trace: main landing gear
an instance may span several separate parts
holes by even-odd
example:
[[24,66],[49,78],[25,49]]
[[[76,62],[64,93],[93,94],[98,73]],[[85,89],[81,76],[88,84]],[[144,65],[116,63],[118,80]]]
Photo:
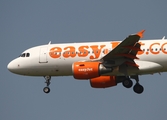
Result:
[[[136,80],[136,83],[133,88],[134,92],[138,94],[141,94],[144,90],[143,86],[139,84],[139,80],[138,76],[130,76],[131,78]],[[133,85],[133,83],[131,79],[129,78],[125,78],[122,82],[123,86],[127,88],[131,88]]]
[[43,88],[43,90],[45,93],[49,93],[50,91],[49,85],[50,85],[51,76],[44,76],[44,77],[46,81],[45,80],[46,85],[47,86]]

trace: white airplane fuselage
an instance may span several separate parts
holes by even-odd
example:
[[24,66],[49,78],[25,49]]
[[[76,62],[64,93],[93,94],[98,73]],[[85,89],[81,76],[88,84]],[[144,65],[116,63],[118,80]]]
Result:
[[[19,57],[10,62],[7,66],[8,70],[16,74],[24,75],[29,76],[44,76],[46,85],[42,90],[46,93],[50,92],[49,84],[50,85],[51,76],[67,76],[72,75],[76,79],[85,80],[89,79],[91,87],[96,88],[106,88],[115,86],[120,82],[126,88],[131,88],[132,86],[135,93],[140,94],[144,91],[144,87],[139,83],[139,75],[150,74],[158,73],[167,71],[167,41],[164,37],[160,40],[161,39],[151,40],[140,40],[143,36],[144,30],[142,30],[137,33],[130,35],[122,41],[97,42],[79,43],[53,44],[44,45],[33,47],[24,51]],[[132,79],[136,80],[136,84],[133,87]]]
[[[114,49],[121,41],[111,41],[107,42],[100,42],[78,43],[56,44],[40,45],[42,46],[33,47],[24,51],[21,56],[15,59],[8,64],[8,68],[11,72],[22,75],[33,76],[66,76],[73,75],[72,64],[75,62],[80,61],[84,62],[85,61],[94,61],[98,60]],[[135,62],[140,65],[139,66],[140,70],[137,70],[129,69],[128,72],[129,75],[138,74],[138,75],[145,74],[151,74],[156,73],[163,72],[167,71],[167,40],[165,39],[157,39],[155,40],[140,40],[139,42],[141,46],[141,50],[137,54],[138,59],[135,59]],[[104,75],[122,75],[121,73],[117,72],[111,72]]]

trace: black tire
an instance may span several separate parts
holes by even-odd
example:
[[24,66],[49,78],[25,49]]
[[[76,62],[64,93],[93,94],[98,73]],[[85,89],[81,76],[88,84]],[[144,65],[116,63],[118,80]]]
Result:
[[48,87],[44,87],[43,90],[45,93],[49,93],[50,92],[50,88]]
[[134,85],[133,84],[132,80],[128,79],[125,79],[122,83],[124,87],[129,88],[130,88]]
[[134,92],[138,94],[140,94],[144,91],[144,87],[138,83],[136,83],[136,84],[133,88]]

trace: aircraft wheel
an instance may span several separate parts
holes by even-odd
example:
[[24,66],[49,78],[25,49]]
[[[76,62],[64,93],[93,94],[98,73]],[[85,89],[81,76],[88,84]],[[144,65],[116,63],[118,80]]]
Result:
[[136,84],[133,88],[134,92],[140,94],[144,91],[144,87],[138,83],[136,83]]
[[48,87],[44,87],[43,90],[45,93],[49,93],[50,92],[50,88]]
[[131,88],[133,84],[132,80],[128,79],[125,79],[122,83],[124,87],[129,88]]

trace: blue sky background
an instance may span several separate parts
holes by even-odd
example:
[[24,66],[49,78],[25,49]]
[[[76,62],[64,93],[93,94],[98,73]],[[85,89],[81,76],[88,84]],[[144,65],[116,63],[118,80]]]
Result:
[[120,83],[118,86],[106,89],[95,89],[91,88],[88,81],[82,81],[76,80],[72,77],[52,77],[51,86],[51,92],[48,94],[43,93],[42,89],[45,85],[43,77],[29,77],[16,75],[9,72],[6,67],[8,63],[26,49],[37,45],[46,44],[50,41],[53,43],[57,43],[91,41],[122,40],[130,34],[135,33],[143,29],[147,29],[143,39],[150,39],[161,38],[165,35],[167,35],[167,1],[163,0],[150,0],[140,1],[128,0],[124,1],[118,0],[50,0],[30,0],[26,1],[20,0],[0,0],[0,37],[1,65],[0,69],[1,73],[0,78],[0,120],[50,120],[54,119],[59,120],[112,120],[110,119],[119,120],[123,119],[128,120],[139,120],[143,119],[160,120],[167,120],[167,73],[158,74],[152,75],[140,76],[140,83],[144,86],[145,90],[143,94],[139,95],[134,93],[132,89],[126,89]]

